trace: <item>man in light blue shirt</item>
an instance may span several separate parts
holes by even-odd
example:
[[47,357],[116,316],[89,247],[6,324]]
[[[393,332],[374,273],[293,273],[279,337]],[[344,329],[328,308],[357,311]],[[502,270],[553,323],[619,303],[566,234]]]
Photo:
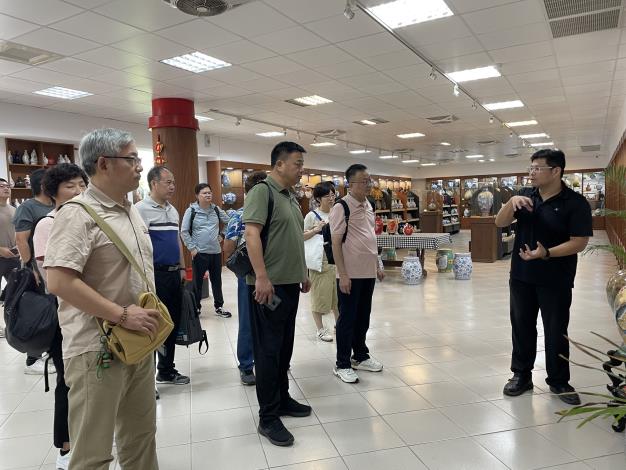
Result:
[[200,308],[202,295],[202,287],[204,275],[208,269],[214,300],[214,304],[216,315],[223,318],[232,317],[231,313],[223,309],[222,281],[221,277],[222,265],[221,247],[220,243],[223,239],[224,229],[220,230],[220,222],[225,225],[229,220],[229,216],[220,208],[212,202],[212,191],[209,185],[205,183],[196,185],[195,192],[198,201],[191,204],[184,214],[181,226],[181,236],[185,245],[191,253],[192,259],[194,286],[194,291],[198,308]]

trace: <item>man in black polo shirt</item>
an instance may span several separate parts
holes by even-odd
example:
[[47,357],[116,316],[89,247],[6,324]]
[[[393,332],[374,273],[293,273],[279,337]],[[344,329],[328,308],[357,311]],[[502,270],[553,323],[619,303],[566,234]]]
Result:
[[544,328],[547,377],[546,381],[553,393],[558,394],[562,401],[571,405],[581,404],[579,396],[569,384],[569,363],[559,356],[569,357],[569,343],[566,339],[578,253],[584,250],[593,231],[590,205],[583,196],[566,187],[562,180],[566,156],[559,150],[542,149],[531,156],[531,165],[528,170],[533,188],[524,188],[501,209],[496,218],[496,225],[500,227],[508,226],[517,219],[517,231],[512,258],[510,278],[510,315],[512,326],[513,350],[511,368],[514,375],[504,387],[503,394],[510,396],[517,396],[533,388],[532,371],[536,356],[537,331],[536,326],[538,311],[541,310]]

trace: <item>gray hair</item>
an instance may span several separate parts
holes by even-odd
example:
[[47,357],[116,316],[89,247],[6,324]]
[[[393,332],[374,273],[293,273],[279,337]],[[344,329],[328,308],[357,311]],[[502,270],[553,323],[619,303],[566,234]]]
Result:
[[95,129],[83,137],[80,143],[79,149],[79,153],[83,168],[89,176],[95,175],[96,171],[98,158],[102,156],[117,156],[121,150],[134,142],[133,136],[129,133],[122,130],[111,128]]

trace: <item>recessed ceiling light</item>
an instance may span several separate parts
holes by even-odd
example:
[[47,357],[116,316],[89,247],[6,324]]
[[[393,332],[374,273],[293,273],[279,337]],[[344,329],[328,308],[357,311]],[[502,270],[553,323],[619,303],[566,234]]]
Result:
[[483,67],[453,72],[446,74],[448,78],[449,78],[458,83],[466,82],[476,80],[491,78],[495,77],[499,77],[502,75],[495,66],[487,66]]
[[366,149],[360,149],[356,150],[351,150],[350,153],[353,154],[362,154],[371,153],[371,151]]
[[274,131],[270,131],[270,132],[257,133],[256,135],[262,137],[268,137],[266,138],[272,137],[276,137],[283,136],[283,132]]
[[414,133],[400,134],[396,136],[403,139],[417,138],[426,136],[422,133],[416,132]]
[[32,93],[47,96],[63,99],[72,100],[92,95],[92,93],[56,86],[36,91]]
[[522,139],[536,138],[545,137],[550,137],[545,133],[536,133],[534,134],[528,134],[520,135],[519,137]]
[[544,147],[553,146],[554,144],[554,142],[544,142],[540,143],[531,143],[530,145],[533,147]]
[[250,168],[248,169],[247,170],[247,171],[252,172],[255,170]]
[[480,154],[476,154],[474,155],[466,155],[465,158],[471,159],[475,159],[482,158],[485,156]]
[[233,65],[221,60],[196,51],[196,52],[191,53],[175,57],[161,60],[160,62],[185,70],[195,73],[199,73],[230,66]]
[[377,125],[377,123],[373,121],[365,119],[364,120],[360,120],[359,122],[366,125]]
[[323,177],[327,177],[327,175],[325,174],[320,175]]
[[491,162],[495,162],[495,159],[494,158],[490,158],[489,161]]
[[447,142],[441,142],[440,145],[445,146],[451,146],[451,144]]
[[313,173],[308,174],[311,176],[315,176],[317,174]]
[[227,167],[226,170],[234,170],[234,168],[232,167]]
[[484,159],[480,159],[479,161],[478,159],[478,162],[483,163],[486,161]]
[[483,105],[486,109],[491,111],[495,110],[510,109],[515,108],[524,107],[523,101],[518,100],[514,100],[512,101],[500,102],[492,103],[488,103]]
[[397,0],[388,2],[369,8],[370,12],[388,26],[394,29],[415,24],[434,20],[446,17],[453,16],[453,13],[447,5],[444,0],[422,0],[418,1],[412,0]]
[[536,125],[539,123],[535,120],[528,120],[526,121],[522,121],[510,122],[504,123],[509,127],[520,127],[525,126]]
[[403,160],[402,163],[417,163],[420,161],[417,159],[411,159],[407,160]]
[[432,166],[436,166],[436,163],[422,163],[421,166],[426,167]]
[[316,142],[309,145],[316,147],[325,147],[334,146],[337,144],[330,142]]
[[213,118],[208,117],[199,115],[195,115],[195,118],[200,122],[202,122],[214,120]]
[[385,155],[378,157],[381,159],[394,159],[398,158],[398,156],[392,155]]
[[315,106],[323,104],[332,103],[333,101],[329,99],[316,95],[310,95],[312,96],[301,97],[292,99],[286,101],[303,106]]

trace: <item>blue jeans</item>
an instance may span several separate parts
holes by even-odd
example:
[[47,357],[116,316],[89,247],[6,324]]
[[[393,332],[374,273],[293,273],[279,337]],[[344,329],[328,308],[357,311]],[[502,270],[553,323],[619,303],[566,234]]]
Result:
[[239,363],[239,369],[243,371],[248,371],[253,369],[254,365],[253,346],[253,342],[250,319],[250,306],[248,294],[248,289],[245,278],[238,278],[238,310],[239,326],[237,344],[237,356]]

